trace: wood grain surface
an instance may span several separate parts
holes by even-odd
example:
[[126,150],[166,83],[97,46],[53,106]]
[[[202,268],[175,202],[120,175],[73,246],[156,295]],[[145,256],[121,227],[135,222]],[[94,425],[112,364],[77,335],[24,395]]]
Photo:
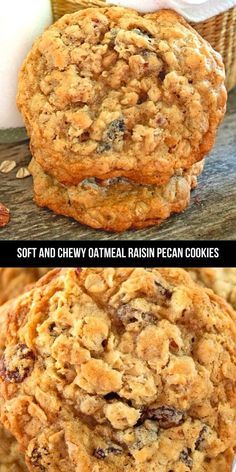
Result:
[[16,172],[20,167],[28,164],[30,160],[30,155],[27,142],[14,145],[0,145],[0,161],[13,158],[17,163],[17,167],[8,174],[0,174],[0,202],[5,204],[10,209],[11,215],[10,223],[4,228],[0,230],[0,239],[15,240],[31,239],[67,240],[84,240],[102,239],[117,240],[121,239],[168,240],[217,240],[221,239],[230,240],[236,240],[236,88],[229,97],[227,114],[218,134],[217,142],[207,161],[204,173],[200,178],[198,188],[193,192],[190,206],[183,214],[173,216],[160,227],[155,227],[144,230],[130,231],[120,234],[113,234],[88,228],[68,218],[58,216],[46,209],[41,209],[36,206],[33,201],[31,177],[23,179],[16,179]]

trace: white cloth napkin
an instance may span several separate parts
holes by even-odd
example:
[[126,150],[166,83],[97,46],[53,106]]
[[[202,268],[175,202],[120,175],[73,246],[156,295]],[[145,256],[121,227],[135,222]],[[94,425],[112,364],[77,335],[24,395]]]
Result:
[[107,3],[112,4],[133,8],[142,13],[154,12],[160,9],[167,8],[172,9],[183,15],[186,19],[190,21],[195,22],[203,21],[227,10],[231,8],[236,5],[236,0],[107,0]]

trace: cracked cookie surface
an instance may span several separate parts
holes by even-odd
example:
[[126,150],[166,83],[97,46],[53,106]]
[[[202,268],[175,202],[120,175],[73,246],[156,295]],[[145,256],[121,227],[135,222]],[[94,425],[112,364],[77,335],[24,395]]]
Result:
[[24,118],[31,140],[31,147],[33,155],[39,148],[43,151],[37,158],[45,171],[52,175],[59,181],[66,184],[77,184],[86,178],[94,177],[104,179],[122,176],[141,183],[158,184],[166,183],[177,169],[186,169],[202,159],[212,148],[217,128],[225,112],[226,94],[224,83],[224,68],[220,56],[177,13],[165,10],[143,16],[132,10],[115,7],[86,9],[64,17],[50,27],[34,45],[21,70],[18,94],[18,105]]
[[120,472],[124,471],[195,472],[222,470],[229,472],[233,448],[236,444],[236,403],[235,399],[236,359],[236,315],[226,302],[211,291],[196,285],[185,271],[178,269],[62,269],[51,272],[38,282],[34,288],[19,298],[9,318],[6,346],[1,362],[1,393],[5,400],[1,410],[2,421],[14,433],[25,452],[26,461],[30,471],[65,472]]
[[66,186],[61,184],[44,172],[41,166],[33,159],[29,167],[33,177],[35,202],[40,206],[49,208],[59,214],[71,217],[83,224],[109,231],[123,231],[134,228],[142,228],[160,224],[174,213],[179,213],[185,210],[189,204],[191,191],[197,184],[197,176],[203,171],[204,161],[196,164],[186,172],[179,171],[177,175],[173,176],[167,184],[160,186],[139,184],[123,178],[116,178],[103,181],[93,178],[87,179],[76,186]]
[[216,293],[224,298],[231,304],[234,309],[236,309],[236,268],[199,268],[197,269],[188,269],[191,275],[195,281],[211,289]]

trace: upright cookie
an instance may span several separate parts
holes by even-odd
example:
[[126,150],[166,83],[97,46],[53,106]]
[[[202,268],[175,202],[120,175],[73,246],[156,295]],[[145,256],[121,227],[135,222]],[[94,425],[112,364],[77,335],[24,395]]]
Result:
[[133,228],[142,228],[160,224],[174,213],[179,213],[185,210],[189,203],[191,190],[197,186],[197,176],[203,171],[204,161],[196,164],[186,172],[180,171],[166,184],[160,186],[139,184],[124,178],[116,178],[103,181],[93,178],[84,180],[78,186],[66,186],[61,184],[44,172],[41,166],[33,159],[29,167],[33,177],[35,202],[40,206],[47,207],[56,213],[71,217],[82,223],[97,229],[103,229],[109,231],[123,231]]
[[198,269],[188,269],[190,273],[194,280],[211,289],[216,293],[224,298],[236,309],[236,268],[202,268]]
[[217,470],[220,463],[224,472],[230,472],[230,462],[236,442],[236,406],[235,402],[236,372],[236,315],[226,302],[211,291],[196,285],[188,274],[180,269],[65,269],[50,272],[29,292],[20,297],[9,318],[6,346],[1,362],[1,389],[4,400],[1,417],[20,442],[30,471],[65,472],[157,472],[200,472]]
[[44,170],[63,183],[76,185],[86,178],[94,177],[104,179],[122,176],[142,183],[165,184],[177,170],[189,168],[209,152],[214,142],[217,128],[225,112],[226,97],[224,68],[220,56],[177,13],[165,10],[142,16],[133,10],[114,7],[87,9],[65,16],[48,29],[35,43],[21,70],[19,84],[18,103],[30,136],[32,152],[42,150],[37,159]]

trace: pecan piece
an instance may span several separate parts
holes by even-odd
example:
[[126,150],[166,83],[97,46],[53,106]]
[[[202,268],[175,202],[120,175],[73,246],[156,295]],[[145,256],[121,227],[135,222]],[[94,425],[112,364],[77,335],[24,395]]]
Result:
[[8,173],[12,171],[16,166],[16,162],[12,160],[6,160],[2,162],[0,166],[0,172],[4,173]]
[[0,228],[3,227],[4,227],[9,223],[10,217],[10,212],[8,208],[6,207],[1,203],[0,204]]

